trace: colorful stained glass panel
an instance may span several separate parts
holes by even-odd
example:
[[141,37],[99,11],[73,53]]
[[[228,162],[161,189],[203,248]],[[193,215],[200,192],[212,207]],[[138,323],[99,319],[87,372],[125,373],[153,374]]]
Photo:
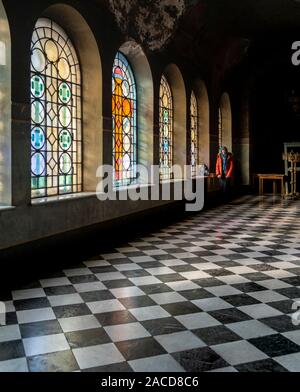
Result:
[[171,89],[169,84],[165,76],[163,76],[161,81],[160,90],[160,174],[161,180],[167,180],[172,178],[173,154],[173,99]]
[[199,163],[199,148],[198,144],[199,136],[199,123],[198,108],[197,99],[194,92],[192,92],[191,99],[190,116],[191,114],[191,158],[192,176],[195,176],[197,173],[197,166]]
[[74,47],[63,29],[51,20],[45,18],[38,20],[33,33],[31,47],[31,102],[32,124],[31,130],[32,162],[32,198],[46,197],[71,193],[77,193],[82,191],[82,159],[81,74],[77,55]]
[[137,156],[137,100],[136,83],[133,71],[126,57],[119,51],[114,61],[112,79],[113,92],[112,101],[113,127],[113,154],[114,176],[114,185],[117,187],[130,185],[136,181],[137,173],[136,174]]

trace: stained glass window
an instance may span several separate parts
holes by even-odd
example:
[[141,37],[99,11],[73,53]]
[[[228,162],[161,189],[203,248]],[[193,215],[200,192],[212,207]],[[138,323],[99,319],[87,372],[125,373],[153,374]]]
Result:
[[137,158],[137,95],[135,78],[131,67],[126,57],[121,52],[117,52],[113,67],[112,83],[113,93],[112,103],[113,123],[113,154],[114,176],[114,185],[117,187],[130,185],[136,181],[137,173],[136,174]]
[[222,147],[223,139],[223,119],[222,112],[221,108],[219,108],[218,119],[218,139],[219,147]]
[[160,90],[160,175],[162,180],[167,180],[172,178],[173,154],[173,129],[174,125],[173,120],[173,99],[171,89],[169,84],[165,76],[163,76],[161,81]]
[[40,19],[37,23],[32,37],[31,50],[31,109],[32,115],[31,138],[31,172],[32,198],[36,198],[82,192],[82,112],[81,89],[81,76],[80,67],[75,49],[70,40],[62,28],[49,19]]
[[195,176],[197,173],[197,165],[199,164],[198,159],[198,151],[199,125],[198,106],[196,97],[194,92],[192,92],[191,99],[191,106],[190,110],[191,118],[191,160],[192,172],[192,176]]

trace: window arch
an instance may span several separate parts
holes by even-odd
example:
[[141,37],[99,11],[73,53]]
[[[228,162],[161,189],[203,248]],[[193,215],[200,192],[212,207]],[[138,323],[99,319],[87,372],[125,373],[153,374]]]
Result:
[[11,188],[11,41],[9,24],[3,3],[0,0],[0,79],[0,205],[4,206],[11,205],[12,201]]
[[174,130],[174,113],[173,98],[171,89],[169,84],[165,76],[163,75],[161,80],[160,89],[160,175],[162,180],[167,180],[172,178],[173,155],[173,151],[174,145],[173,146]]
[[32,115],[31,138],[31,178],[32,198],[47,197],[82,192],[82,120],[81,71],[75,48],[69,38],[61,27],[49,19],[42,18],[38,20],[33,33],[31,45],[31,109]]
[[232,116],[231,103],[230,98],[228,93],[224,93],[221,97],[219,112],[219,146],[226,146],[231,152],[232,148]]
[[192,176],[195,176],[197,173],[197,166],[199,163],[199,117],[198,104],[196,96],[194,92],[192,90],[190,107],[191,125],[191,158]]
[[137,106],[137,92],[135,79],[133,71],[126,57],[119,51],[116,56],[113,67],[112,84],[112,91],[113,95],[112,102],[113,124],[113,154],[114,176],[114,184],[116,187],[129,185],[135,182],[137,178]]
[[223,144],[223,123],[222,112],[221,108],[219,108],[218,115],[218,140],[219,148],[221,148]]

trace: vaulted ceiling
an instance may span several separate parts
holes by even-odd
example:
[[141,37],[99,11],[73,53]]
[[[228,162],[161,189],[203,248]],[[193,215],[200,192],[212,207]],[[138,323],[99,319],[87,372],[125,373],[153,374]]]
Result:
[[214,63],[218,68],[218,64],[226,69],[241,62],[251,49],[259,47],[259,57],[265,47],[265,53],[271,53],[277,50],[278,42],[287,39],[291,41],[300,40],[300,0],[150,0],[93,0],[107,6],[114,15],[122,32],[140,42],[151,51],[159,51],[168,47],[177,54],[196,64],[207,65]]

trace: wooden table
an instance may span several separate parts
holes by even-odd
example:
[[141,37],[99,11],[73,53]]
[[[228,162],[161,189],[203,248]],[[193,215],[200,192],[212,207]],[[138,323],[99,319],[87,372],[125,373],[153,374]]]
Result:
[[262,195],[264,194],[264,181],[268,180],[269,181],[273,181],[273,194],[276,195],[277,193],[277,184],[279,180],[281,184],[281,194],[283,198],[285,195],[285,175],[277,174],[258,174],[257,176],[259,180],[259,194]]

